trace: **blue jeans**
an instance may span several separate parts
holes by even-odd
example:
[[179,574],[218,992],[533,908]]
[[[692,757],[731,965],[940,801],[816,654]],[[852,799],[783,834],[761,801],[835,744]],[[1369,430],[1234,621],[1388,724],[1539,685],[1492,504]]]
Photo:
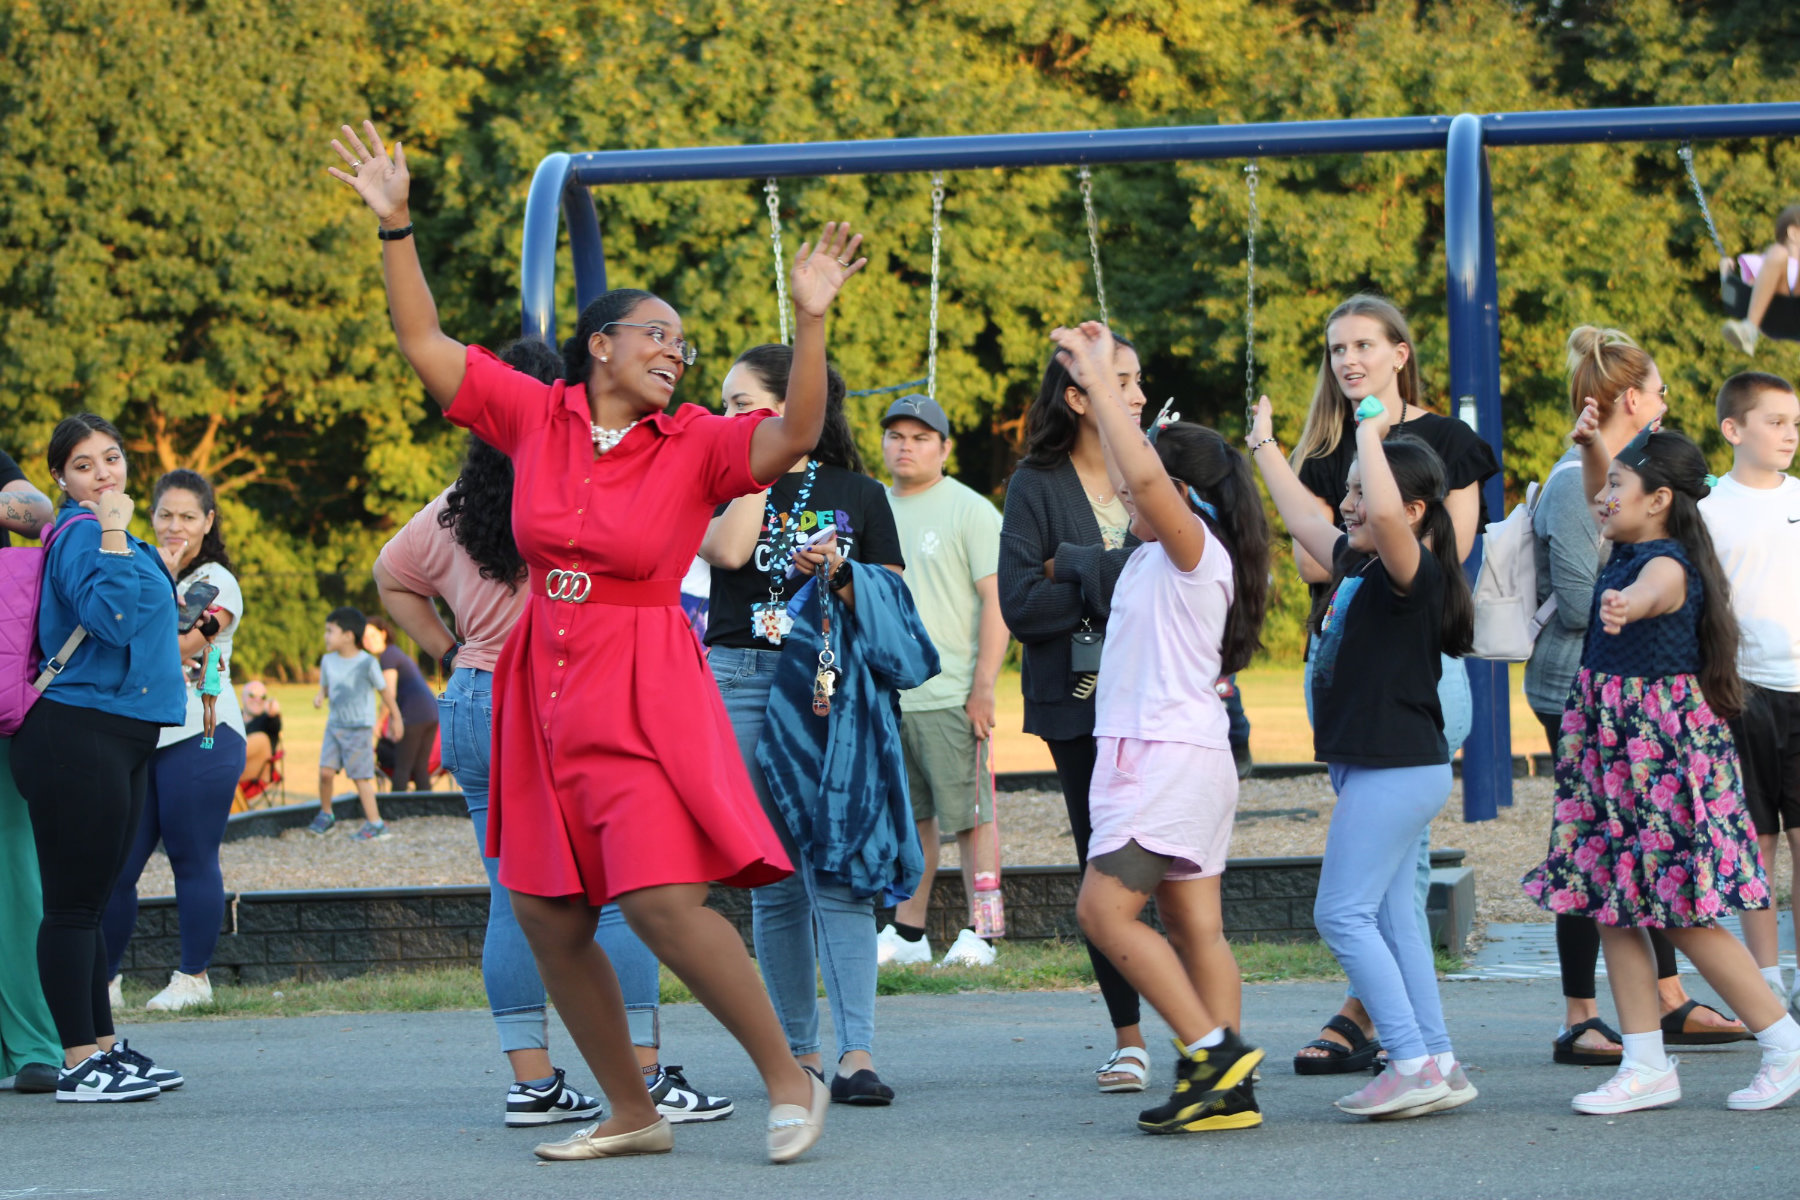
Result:
[[[498,858],[482,855],[490,886],[489,914],[482,955],[484,983],[503,1052],[547,1048],[546,993],[530,949],[514,915],[509,894],[498,882]],[[439,699],[441,760],[463,791],[479,851],[484,851],[488,812],[492,713],[491,672],[474,668],[457,668]],[[658,1047],[659,964],[649,948],[630,930],[616,904],[602,907],[595,937],[611,962],[623,993],[633,1044],[646,1047]]]
[[[1443,717],[1446,742],[1452,759],[1462,746],[1472,728],[1472,694],[1466,669],[1462,660],[1443,655],[1438,693]],[[1429,823],[1420,837],[1414,879],[1417,922],[1426,939],[1427,949],[1433,949],[1427,912],[1431,878]],[[1309,724],[1313,718],[1312,677],[1313,649],[1316,642],[1315,638],[1310,639],[1304,674],[1303,688]],[[1353,980],[1346,990],[1346,999],[1357,999],[1357,992]]]
[[1417,916],[1416,865],[1421,838],[1448,798],[1451,781],[1450,765],[1376,769],[1333,764],[1329,772],[1338,797],[1331,822],[1313,915],[1319,932],[1346,972],[1392,1059],[1448,1052],[1451,1046],[1442,1014],[1433,956]]
[[715,647],[709,653],[709,665],[722,694],[744,763],[763,808],[795,867],[794,875],[751,892],[755,951],[766,986],[795,1056],[821,1052],[816,983],[822,973],[838,1045],[838,1058],[851,1051],[872,1052],[877,971],[874,898],[856,899],[845,884],[817,876],[808,866],[771,797],[755,756],[780,651]]

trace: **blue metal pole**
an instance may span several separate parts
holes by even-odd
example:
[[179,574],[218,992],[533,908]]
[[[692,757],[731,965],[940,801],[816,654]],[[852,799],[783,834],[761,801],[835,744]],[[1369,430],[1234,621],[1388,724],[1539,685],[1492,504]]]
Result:
[[580,184],[571,174],[562,192],[562,209],[569,233],[579,311],[607,290],[607,275],[602,237],[591,189]]
[[521,314],[522,336],[534,337],[556,347],[555,269],[559,226],[558,209],[569,173],[569,154],[554,153],[542,159],[533,176],[526,201],[521,256]]
[[[1446,145],[1445,219],[1451,391],[1458,412],[1472,398],[1479,431],[1498,456],[1502,454],[1498,380],[1498,324],[1490,199],[1481,119],[1470,113],[1453,120]],[[1503,796],[1510,803],[1511,761],[1505,667],[1471,659],[1466,663],[1472,694],[1472,728],[1463,750],[1464,820],[1493,820]],[[1492,513],[1498,479],[1483,493]],[[1479,544],[1467,564],[1472,576],[1480,564]]]

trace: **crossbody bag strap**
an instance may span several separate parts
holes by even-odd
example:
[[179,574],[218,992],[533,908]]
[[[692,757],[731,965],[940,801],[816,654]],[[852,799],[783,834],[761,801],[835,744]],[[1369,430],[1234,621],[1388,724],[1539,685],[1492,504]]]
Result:
[[70,658],[88,636],[85,627],[77,625],[54,656],[46,663],[45,668],[35,681],[34,686],[39,693],[45,692],[52,682],[67,665]]

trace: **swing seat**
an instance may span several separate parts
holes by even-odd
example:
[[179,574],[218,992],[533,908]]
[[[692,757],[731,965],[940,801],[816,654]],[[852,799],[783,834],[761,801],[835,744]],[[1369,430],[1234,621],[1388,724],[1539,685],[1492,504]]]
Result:
[[[1755,269],[1761,265],[1761,255],[1744,255],[1739,257],[1737,270],[1722,269],[1720,291],[1722,304],[1728,315],[1734,319],[1746,319],[1752,294]],[[1776,293],[1771,300],[1760,326],[1761,336],[1800,342],[1800,295]]]

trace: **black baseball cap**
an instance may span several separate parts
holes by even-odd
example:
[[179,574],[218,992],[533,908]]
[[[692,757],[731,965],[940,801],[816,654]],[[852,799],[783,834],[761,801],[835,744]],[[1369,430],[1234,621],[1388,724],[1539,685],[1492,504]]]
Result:
[[913,394],[895,400],[879,422],[884,429],[897,419],[906,418],[917,420],[947,439],[952,435],[947,417],[935,400],[923,394]]

